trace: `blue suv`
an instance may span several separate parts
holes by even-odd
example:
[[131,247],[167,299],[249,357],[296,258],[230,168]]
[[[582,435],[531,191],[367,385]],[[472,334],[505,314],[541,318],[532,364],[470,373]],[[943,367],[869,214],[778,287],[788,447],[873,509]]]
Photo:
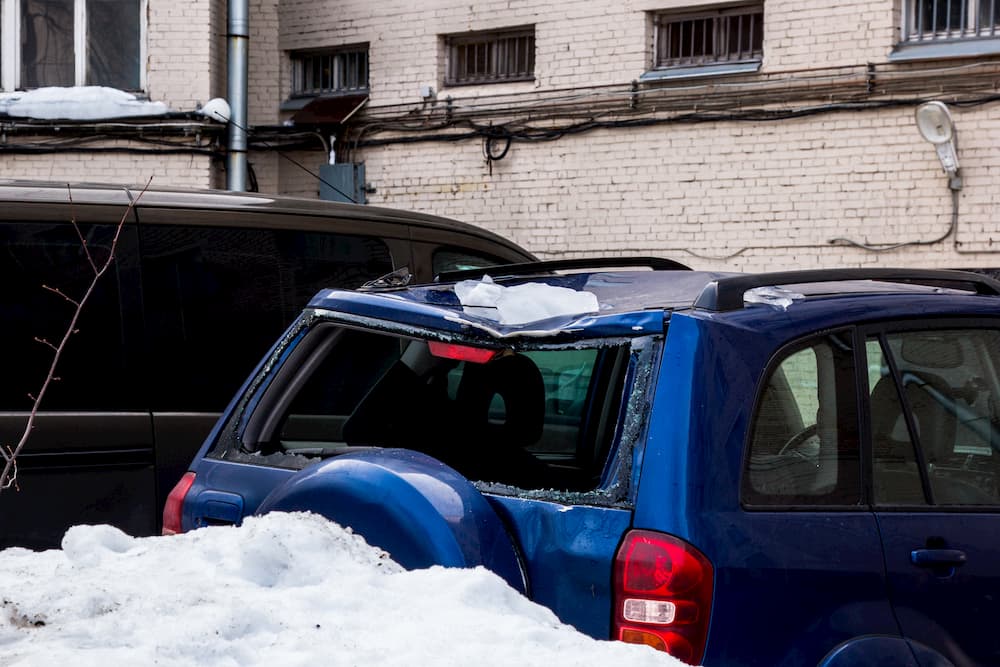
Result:
[[906,665],[1000,665],[1000,339],[1000,282],[958,271],[851,269],[752,274],[699,273],[667,260],[621,259],[537,263],[443,276],[434,284],[409,286],[399,276],[364,291],[322,290],[264,359],[227,409],[164,508],[164,533],[174,533],[272,511],[313,511],[352,528],[408,567],[483,565],[584,633],[652,646],[691,663],[711,665]]

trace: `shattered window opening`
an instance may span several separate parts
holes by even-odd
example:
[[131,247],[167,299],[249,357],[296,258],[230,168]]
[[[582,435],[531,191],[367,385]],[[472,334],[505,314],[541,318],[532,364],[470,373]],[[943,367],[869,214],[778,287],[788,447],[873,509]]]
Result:
[[434,456],[486,490],[505,494],[516,488],[542,494],[594,492],[602,496],[594,501],[606,504],[625,497],[616,474],[630,465],[608,462],[617,457],[614,445],[626,430],[626,388],[635,380],[637,359],[650,364],[649,354],[641,355],[626,341],[500,347],[487,364],[433,356],[425,340],[325,324],[306,334],[297,349],[282,353],[287,359],[248,403],[234,442],[217,449],[215,455],[230,460],[297,469],[317,459],[377,447],[413,449]]

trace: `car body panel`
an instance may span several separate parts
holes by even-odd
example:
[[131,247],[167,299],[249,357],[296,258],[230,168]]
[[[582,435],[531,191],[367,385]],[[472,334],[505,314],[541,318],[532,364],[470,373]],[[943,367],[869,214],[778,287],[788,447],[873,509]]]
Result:
[[[912,511],[879,511],[878,520],[884,542],[889,594],[904,634],[917,639],[946,657],[957,667],[1000,664],[1000,633],[982,631],[982,619],[1000,619],[1000,511],[969,508],[965,511],[940,512],[928,509]],[[958,550],[966,561],[956,566],[946,563],[939,567],[916,564],[914,554],[917,550],[930,551]]]
[[605,638],[610,634],[611,574],[613,557],[622,537],[631,524],[631,511],[624,508],[586,506],[572,504],[572,497],[568,495],[565,504],[544,500],[487,494],[486,498],[508,526],[525,562],[531,599],[552,609],[561,620],[592,636]]

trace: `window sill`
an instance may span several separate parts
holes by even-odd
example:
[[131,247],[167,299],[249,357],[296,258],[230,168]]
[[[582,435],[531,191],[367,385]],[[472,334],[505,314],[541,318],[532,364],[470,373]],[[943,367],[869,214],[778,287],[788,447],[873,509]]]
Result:
[[357,90],[348,90],[337,92],[332,92],[309,95],[293,96],[281,102],[279,106],[279,111],[297,111],[302,109],[311,103],[317,100],[321,100],[362,96],[367,98],[370,92],[366,89],[361,89]]
[[515,77],[495,79],[468,81],[454,81],[446,80],[442,83],[444,88],[456,88],[476,86],[490,86],[519,83],[534,82],[534,76],[528,77]]
[[737,63],[714,63],[714,64],[651,70],[646,72],[639,77],[639,82],[651,82],[667,80],[720,76],[735,74],[753,73],[759,71],[761,67],[761,61]]
[[901,62],[950,58],[965,58],[1000,54],[1000,38],[969,38],[964,40],[948,41],[903,42],[896,45],[889,57],[889,62]]

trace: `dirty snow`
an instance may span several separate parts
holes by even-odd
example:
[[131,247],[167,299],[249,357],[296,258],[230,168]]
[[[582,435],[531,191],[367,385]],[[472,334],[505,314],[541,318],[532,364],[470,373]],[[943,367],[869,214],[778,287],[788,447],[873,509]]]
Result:
[[527,283],[509,287],[497,284],[487,275],[481,280],[467,280],[456,283],[455,291],[466,314],[493,320],[505,325],[521,325],[558,316],[591,314],[599,311],[599,304],[595,294],[541,283]]
[[0,112],[13,117],[19,117],[50,120],[96,120],[140,116],[157,116],[167,114],[170,110],[164,103],[140,100],[133,94],[112,88],[96,86],[75,87],[47,87],[7,94],[0,97]]
[[276,514],[247,519],[242,527],[212,527],[172,537],[132,538],[109,526],[77,526],[68,531],[60,549],[38,553],[16,548],[0,551],[0,666],[102,667],[109,665],[287,666],[326,665],[545,666],[616,665],[672,667],[682,663],[646,647],[594,640],[560,623],[549,610],[530,602],[487,570],[430,569],[407,572],[361,538],[313,514]]

